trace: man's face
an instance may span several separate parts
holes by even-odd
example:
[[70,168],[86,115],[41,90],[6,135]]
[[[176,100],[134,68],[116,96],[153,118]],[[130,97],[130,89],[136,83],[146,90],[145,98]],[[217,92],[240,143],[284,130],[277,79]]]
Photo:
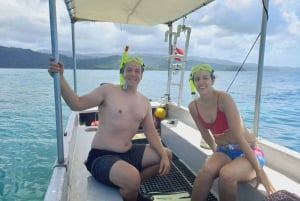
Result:
[[138,85],[140,81],[142,78],[142,69],[141,65],[136,63],[137,62],[130,62],[125,65],[124,72],[123,77],[124,75],[124,79],[127,84],[127,86],[133,86]]

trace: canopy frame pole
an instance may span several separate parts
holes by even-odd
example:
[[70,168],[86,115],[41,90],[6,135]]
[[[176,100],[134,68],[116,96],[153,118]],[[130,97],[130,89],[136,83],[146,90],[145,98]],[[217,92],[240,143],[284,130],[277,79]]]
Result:
[[[53,77],[54,81],[54,88],[55,102],[56,124],[57,147],[57,161],[58,165],[63,164],[64,164],[64,157],[63,136],[62,114],[61,94],[60,73],[54,73]],[[54,58],[56,63],[59,61],[58,44],[57,28],[56,9],[56,4],[55,0],[49,0],[49,7],[50,23],[51,39],[52,55]]]
[[[178,28],[179,31],[178,36],[180,35],[180,32],[187,32],[187,34],[185,42],[184,57],[182,58],[182,62],[181,71],[182,71],[180,80],[179,89],[179,93],[177,103],[178,106],[181,106],[182,96],[182,92],[184,84],[184,74],[186,66],[187,56],[189,46],[189,42],[191,33],[191,28],[184,25],[179,25]],[[176,43],[173,44],[176,45]]]
[[[171,100],[170,95],[170,90],[172,75],[172,66],[171,66],[172,64],[171,59],[168,59],[168,74],[167,89],[165,95],[165,97],[164,97],[168,103]],[[167,31],[168,37],[168,55],[171,55],[172,53],[172,41],[173,33],[172,35],[173,24],[171,23],[168,24],[169,30]]]
[[269,0],[263,0],[263,8],[262,15],[261,32],[261,36],[259,53],[258,64],[257,80],[256,89],[255,109],[254,116],[254,121],[253,130],[256,136],[257,137],[258,137],[259,117],[260,110],[261,96],[262,81],[263,73],[264,59],[265,45],[266,37],[267,23],[268,17],[267,15]]
[[75,40],[75,21],[73,20],[71,20],[71,24],[72,40],[72,48],[73,64],[73,77],[74,87],[74,91],[77,95],[77,62]]

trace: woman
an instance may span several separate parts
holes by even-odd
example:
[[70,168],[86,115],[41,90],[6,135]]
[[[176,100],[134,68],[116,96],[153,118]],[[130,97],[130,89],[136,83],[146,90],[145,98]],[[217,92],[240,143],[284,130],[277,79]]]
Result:
[[273,187],[263,169],[264,163],[264,155],[262,151],[256,144],[256,138],[246,127],[232,98],[228,93],[213,89],[213,85],[215,80],[214,71],[209,64],[201,64],[192,68],[190,79],[191,88],[196,89],[200,96],[189,104],[188,108],[202,136],[205,141],[214,152],[207,160],[198,173],[194,182],[192,194],[192,201],[199,201],[206,200],[215,178],[219,177],[219,196],[221,201],[236,201],[237,187],[238,182],[253,180],[256,176],[258,184],[262,183],[268,194],[275,192]]

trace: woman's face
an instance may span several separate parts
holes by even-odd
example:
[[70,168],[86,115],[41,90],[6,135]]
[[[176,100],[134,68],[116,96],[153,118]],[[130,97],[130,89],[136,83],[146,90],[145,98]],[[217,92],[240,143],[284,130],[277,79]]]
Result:
[[201,94],[206,93],[206,92],[211,90],[213,83],[214,85],[214,80],[212,80],[211,75],[211,73],[207,71],[199,70],[194,76],[194,83],[195,87],[197,90],[199,94]]

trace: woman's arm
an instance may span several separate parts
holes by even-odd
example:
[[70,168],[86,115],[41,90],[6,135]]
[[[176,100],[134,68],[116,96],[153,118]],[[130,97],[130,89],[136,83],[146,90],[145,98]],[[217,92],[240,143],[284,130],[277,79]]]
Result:
[[240,146],[248,160],[256,171],[259,171],[261,167],[254,154],[245,137],[245,132],[249,132],[248,131],[245,127],[244,123],[242,119],[235,103],[229,93],[221,93],[220,97],[219,98],[219,105],[220,109],[224,111],[227,121],[229,127],[229,131],[230,133],[234,139],[235,143],[236,143]]
[[225,93],[220,96],[220,107],[225,113],[230,132],[234,138],[236,143],[240,146],[244,153],[246,157],[249,161],[253,168],[255,169],[258,181],[258,183],[262,183],[264,186],[268,194],[275,192],[275,189],[269,180],[265,172],[262,167],[259,163],[253,151],[249,145],[245,137],[245,133],[243,132],[249,132],[245,127],[245,125],[235,104],[232,98],[229,94]]

